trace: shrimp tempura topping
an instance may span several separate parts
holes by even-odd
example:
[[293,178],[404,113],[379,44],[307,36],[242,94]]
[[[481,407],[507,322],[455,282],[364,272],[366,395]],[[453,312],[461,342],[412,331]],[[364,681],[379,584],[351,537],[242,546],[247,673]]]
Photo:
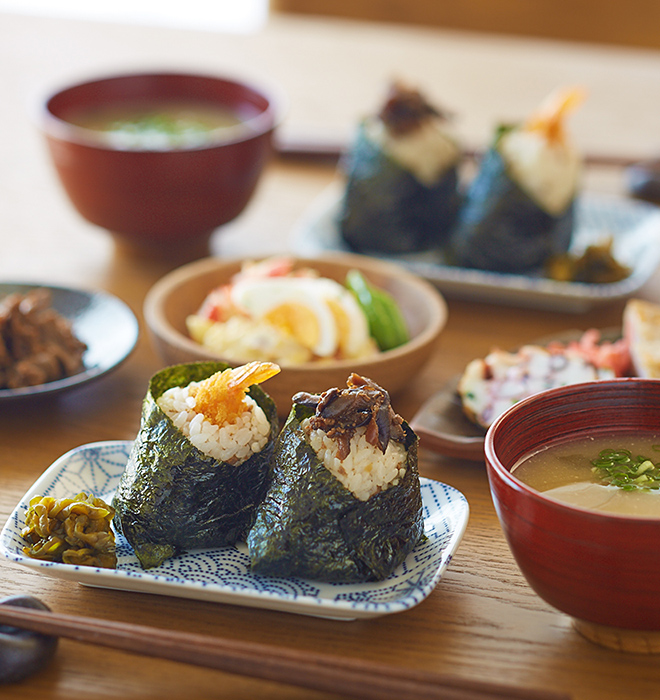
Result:
[[195,410],[203,415],[211,422],[220,426],[230,423],[248,408],[244,398],[250,386],[261,383],[280,372],[280,367],[276,364],[269,362],[259,362],[255,361],[235,368],[230,368],[213,375],[190,388],[190,395],[195,396]]
[[561,90],[550,95],[541,105],[538,110],[529,117],[524,126],[526,130],[533,131],[537,130],[544,134],[549,143],[562,143],[566,140],[564,128],[565,117],[582,103],[585,98],[585,90],[574,87]]

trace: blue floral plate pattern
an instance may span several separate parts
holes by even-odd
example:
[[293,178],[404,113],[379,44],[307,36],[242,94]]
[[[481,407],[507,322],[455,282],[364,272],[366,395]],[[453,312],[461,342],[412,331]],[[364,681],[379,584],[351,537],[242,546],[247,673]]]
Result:
[[374,617],[406,610],[418,604],[427,597],[439,582],[463,536],[469,516],[469,508],[465,496],[451,486],[427,479],[421,479],[426,537],[392,575],[382,582],[361,584],[332,584],[293,578],[279,579],[257,576],[250,572],[246,546],[191,551],[166,562],[158,568],[144,571],[124,537],[117,536],[118,565],[114,570],[41,561],[25,556],[22,551],[24,543],[20,535],[28,502],[35,495],[58,497],[71,496],[83,491],[110,501],[125,466],[132,443],[128,441],[93,442],[76,448],[56,460],[32,486],[12,513],[0,534],[0,553],[10,561],[29,567],[43,574],[92,586],[174,596],[277,610],[322,617],[347,620]]

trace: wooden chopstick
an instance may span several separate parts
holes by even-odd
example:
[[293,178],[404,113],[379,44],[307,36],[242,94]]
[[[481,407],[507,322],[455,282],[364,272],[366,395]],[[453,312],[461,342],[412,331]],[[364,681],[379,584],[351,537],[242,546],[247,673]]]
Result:
[[0,623],[34,631],[121,650],[220,670],[231,673],[367,700],[394,698],[400,700],[567,700],[570,695],[547,690],[512,687],[491,683],[472,681],[440,674],[369,662],[204,635],[180,632],[126,623],[61,614],[9,605],[0,605]]

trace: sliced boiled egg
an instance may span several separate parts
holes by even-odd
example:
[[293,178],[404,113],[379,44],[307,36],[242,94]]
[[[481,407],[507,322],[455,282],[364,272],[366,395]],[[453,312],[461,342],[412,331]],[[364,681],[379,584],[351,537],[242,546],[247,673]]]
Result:
[[256,319],[260,319],[288,333],[317,356],[326,358],[338,356],[359,357],[371,348],[367,320],[351,293],[335,281],[324,278],[302,277],[272,277],[237,280],[232,289],[232,299],[235,305]]
[[368,321],[362,309],[351,292],[335,281],[328,279],[317,280],[319,288],[332,312],[337,327],[339,351],[344,357],[355,358],[376,352],[376,347],[370,335]]

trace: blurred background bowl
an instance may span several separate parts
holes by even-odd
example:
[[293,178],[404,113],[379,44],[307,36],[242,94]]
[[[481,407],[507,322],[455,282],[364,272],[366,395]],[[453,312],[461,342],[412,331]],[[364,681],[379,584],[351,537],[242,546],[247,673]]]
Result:
[[[188,259],[208,253],[208,241],[212,232],[241,213],[252,196],[272,147],[272,135],[280,117],[281,100],[269,89],[230,78],[180,73],[138,73],[105,77],[67,87],[48,96],[42,105],[39,120],[57,174],[71,202],[85,219],[107,230],[125,247],[165,252],[173,248],[189,255]],[[163,104],[185,103],[226,110],[239,117],[240,124],[215,130],[201,143],[155,150],[145,146],[130,147],[112,140],[103,132],[73,123],[97,111],[139,107],[157,112]]]
[[[446,322],[447,310],[445,300],[434,287],[395,265],[363,256],[347,254],[338,254],[315,258],[291,258],[297,267],[308,267],[343,284],[348,270],[355,269],[361,271],[369,281],[390,293],[398,303],[409,328],[411,339],[406,344],[364,360],[343,360],[283,367],[281,373],[266,382],[264,389],[274,398],[281,416],[288,414],[292,397],[297,391],[321,392],[333,387],[344,387],[351,372],[356,372],[378,383],[392,394],[404,388],[427,362]],[[207,294],[214,288],[229,281],[241,268],[244,260],[224,260],[209,258],[188,264],[168,274],[155,284],[146,296],[144,307],[145,320],[156,347],[165,362],[169,364],[220,358],[188,337],[185,318],[197,311]]]
[[491,491],[496,511],[514,558],[531,587],[549,604],[572,617],[576,628],[586,637],[604,646],[636,652],[660,652],[660,518],[646,518],[593,511],[559,502],[517,480],[510,471],[520,459],[553,443],[614,433],[657,434],[660,423],[660,381],[631,378],[597,381],[544,391],[514,405],[492,425],[486,436],[485,453]]

